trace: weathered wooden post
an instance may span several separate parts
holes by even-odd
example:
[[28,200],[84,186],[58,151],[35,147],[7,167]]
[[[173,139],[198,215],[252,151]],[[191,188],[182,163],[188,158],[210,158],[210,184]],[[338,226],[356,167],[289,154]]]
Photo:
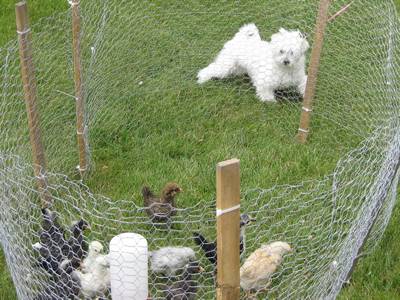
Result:
[[79,156],[79,164],[78,169],[82,177],[83,177],[88,168],[87,155],[87,145],[85,129],[85,107],[82,83],[82,69],[80,45],[80,27],[81,29],[80,21],[80,17],[79,0],[71,0],[72,24],[73,52],[74,80],[75,86],[76,110],[76,121],[77,137]]
[[315,33],[313,46],[311,54],[310,62],[308,70],[308,76],[303,103],[302,111],[300,119],[300,123],[298,131],[297,138],[298,142],[305,144],[309,133],[309,128],[316,86],[321,54],[322,50],[325,31],[328,19],[328,11],[330,4],[331,0],[321,0],[315,29]]
[[47,189],[48,187],[46,176],[46,162],[44,150],[42,142],[40,126],[39,115],[37,108],[37,95],[35,74],[34,65],[32,59],[32,54],[31,35],[26,2],[20,2],[16,4],[16,21],[19,47],[21,74],[24,92],[24,96],[26,107],[33,160],[34,168],[34,172],[37,179],[38,187],[42,200],[42,206],[46,207],[51,204],[51,198]]
[[217,284],[217,300],[236,300],[240,298],[240,255],[239,251],[240,245],[240,168],[238,159],[231,159],[217,164],[216,176],[217,192]]

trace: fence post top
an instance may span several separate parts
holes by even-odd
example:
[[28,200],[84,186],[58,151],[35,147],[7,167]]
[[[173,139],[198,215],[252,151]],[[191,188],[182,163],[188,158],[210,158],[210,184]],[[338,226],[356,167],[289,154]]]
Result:
[[240,160],[236,158],[232,158],[234,159],[230,159],[225,161],[220,162],[217,164],[217,168],[221,168],[226,167],[237,164],[241,163],[240,162]]
[[16,3],[15,8],[16,18],[17,32],[24,33],[29,29],[29,22],[28,17],[27,6],[25,1],[21,1],[21,2]]
[[26,6],[26,1],[19,1],[21,2],[17,2],[15,5],[16,7],[25,6]]

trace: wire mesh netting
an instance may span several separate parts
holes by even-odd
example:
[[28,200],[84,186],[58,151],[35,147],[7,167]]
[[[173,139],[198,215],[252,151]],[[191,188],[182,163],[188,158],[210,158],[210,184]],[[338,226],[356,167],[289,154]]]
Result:
[[[331,299],[336,297],[362,251],[371,251],[386,227],[396,200],[400,149],[398,87],[399,77],[398,18],[392,1],[350,1],[331,1],[329,16],[347,7],[342,13],[328,22],[318,78],[309,145],[301,146],[292,141],[299,124],[305,72],[312,46],[319,1],[98,1],[80,1],[83,93],[86,106],[84,126],[91,169],[82,182],[75,170],[79,160],[76,144],[75,96],[70,9],[32,25],[32,40],[23,47],[31,47],[36,78],[29,85],[36,83],[41,134],[47,161],[46,184],[51,206],[43,208],[43,190],[38,189],[32,159],[17,40],[9,42],[0,52],[0,126],[2,141],[0,145],[0,239],[19,299],[109,298],[121,289],[137,295],[145,289],[140,280],[132,282],[130,275],[148,276],[148,297],[152,299],[214,299],[216,282],[216,236],[214,164],[228,157],[238,156],[242,161],[241,235],[242,298]],[[133,232],[145,236],[150,253],[144,255],[140,247],[132,245],[134,260],[118,265],[110,241],[123,232]],[[272,242],[279,242],[290,247],[290,251],[275,251]],[[244,37],[237,34],[244,24],[253,24]],[[211,66],[207,80],[202,81],[199,71]],[[258,276],[253,266],[267,264]],[[277,103],[260,102],[277,99]]]

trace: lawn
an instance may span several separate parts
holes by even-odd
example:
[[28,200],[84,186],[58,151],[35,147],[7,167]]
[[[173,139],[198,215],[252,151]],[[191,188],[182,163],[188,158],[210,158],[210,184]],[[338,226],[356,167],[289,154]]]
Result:
[[[95,146],[92,153],[97,169],[88,179],[87,184],[91,189],[112,199],[140,199],[140,186],[145,182],[157,189],[165,182],[172,179],[180,182],[186,191],[181,200],[188,204],[193,204],[199,199],[213,199],[214,187],[214,163],[238,155],[242,162],[242,184],[244,188],[261,187],[266,188],[276,184],[295,183],[305,179],[319,179],[330,173],[341,156],[360,142],[360,138],[356,138],[344,130],[336,130],[334,140],[329,135],[333,126],[318,126],[324,119],[317,119],[310,143],[299,150],[299,146],[290,137],[294,134],[289,128],[298,121],[298,104],[264,105],[256,100],[248,80],[242,79],[211,83],[205,89],[199,89],[193,81],[189,80],[174,91],[174,84],[179,84],[179,80],[191,78],[189,73],[178,74],[173,71],[195,69],[209,60],[203,52],[197,58],[194,52],[176,53],[177,61],[164,61],[166,53],[171,53],[176,45],[162,37],[168,33],[150,25],[145,32],[154,38],[150,42],[141,44],[143,50],[135,53],[136,58],[150,59],[155,63],[151,65],[127,59],[125,69],[113,70],[113,82],[101,82],[96,91],[100,96],[106,89],[115,88],[115,82],[130,85],[141,82],[140,75],[147,79],[139,89],[128,96],[123,93],[125,86],[118,86],[121,96],[118,102],[112,101],[110,106],[100,105],[108,114],[106,119],[101,111],[91,116],[91,122],[97,126],[90,136]],[[360,260],[350,284],[341,293],[341,299],[400,299],[400,251],[398,247],[400,230],[400,212],[397,206],[385,235],[373,253]],[[179,46],[189,51],[199,51],[184,44],[191,38],[200,41],[214,53],[220,45],[211,45],[210,40],[199,39],[193,19],[179,19],[185,30],[172,33],[178,42],[183,42]],[[0,0],[2,11],[0,17],[0,46],[14,37],[13,0]],[[33,21],[66,10],[65,1],[43,1],[30,1],[30,14]],[[4,262],[0,267],[0,299],[14,299],[16,294]],[[241,23],[249,21],[248,16],[237,14],[230,25],[221,15],[221,32],[230,32]],[[174,28],[176,20],[161,16],[159,21],[169,28]],[[49,128],[48,132],[55,134],[66,128],[73,129],[73,123],[63,123],[63,128]],[[164,82],[167,91],[153,90],[154,83]],[[53,159],[65,149],[49,149],[50,155]],[[108,76],[107,62],[96,77]],[[132,66],[141,70],[133,76],[126,76]],[[130,53],[115,53],[117,59],[126,59]],[[255,19],[261,21],[264,16],[255,9]],[[150,75],[159,71],[165,78],[155,78]],[[138,106],[131,99],[141,99],[145,105]],[[74,137],[65,144],[74,147]],[[209,0],[209,5],[218,8],[219,4]],[[74,160],[75,156],[68,156],[66,164]],[[201,31],[214,32],[206,25]],[[108,31],[109,37],[117,33]],[[57,165],[50,158],[50,165]],[[238,84],[245,88],[237,89]],[[159,47],[152,47],[155,42]],[[176,79],[170,80],[175,75]]]

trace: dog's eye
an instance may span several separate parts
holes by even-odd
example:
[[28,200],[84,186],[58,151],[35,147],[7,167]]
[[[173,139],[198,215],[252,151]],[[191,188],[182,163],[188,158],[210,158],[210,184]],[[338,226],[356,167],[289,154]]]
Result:
[[284,54],[285,51],[282,49],[280,51],[281,54]]

